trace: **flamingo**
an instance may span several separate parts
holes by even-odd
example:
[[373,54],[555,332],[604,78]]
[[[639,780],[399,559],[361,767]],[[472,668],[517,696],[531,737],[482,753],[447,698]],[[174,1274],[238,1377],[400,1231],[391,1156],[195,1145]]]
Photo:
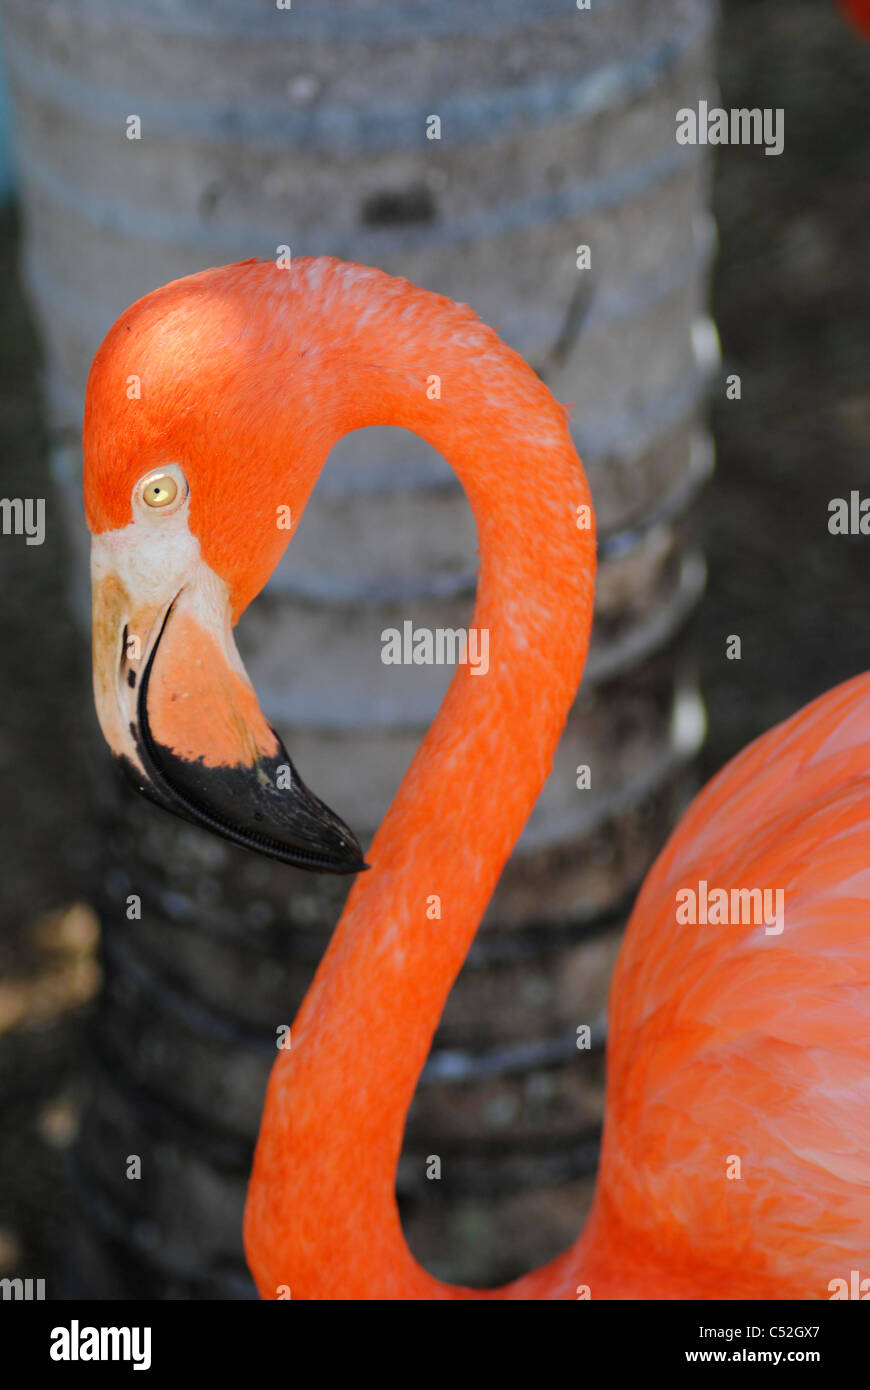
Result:
[[844,14],[853,24],[857,30],[865,36],[870,36],[870,0],[838,0],[840,8]]
[[[403,1236],[393,1188],[406,1114],[444,1005],[497,880],[542,787],[584,667],[592,619],[595,543],[589,488],[568,431],[567,413],[532,369],[468,308],[373,269],[319,257],[283,267],[255,260],[201,272],[147,294],[118,319],[97,353],[88,382],[84,431],[84,494],[92,541],[94,689],[100,727],[133,782],[157,803],[248,847],[315,871],[357,875],[332,939],[270,1077],[248,1196],[244,1233],[248,1262],[263,1299],[824,1299],[856,1270],[870,1298],[870,682],[864,674],[827,693],[746,749],[696,797],[647,877],[628,925],[611,989],[605,1132],[593,1208],[576,1243],[551,1263],[497,1290],[451,1287],[417,1263]],[[479,530],[480,566],[474,625],[491,633],[489,670],[482,679],[458,665],[442,705],[369,849],[304,784],[262,712],[233,642],[232,626],[271,573],[291,534],[275,518],[291,515],[294,530],[329,450],[346,431],[379,424],[414,430],[449,460],[465,488]],[[687,923],[677,905],[703,884],[705,893],[783,893],[782,930],[753,921]],[[431,894],[441,898],[441,920],[426,916]]]

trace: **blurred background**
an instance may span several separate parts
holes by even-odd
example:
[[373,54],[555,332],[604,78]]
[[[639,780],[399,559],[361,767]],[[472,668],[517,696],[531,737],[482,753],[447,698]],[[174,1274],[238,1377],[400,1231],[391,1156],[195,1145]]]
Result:
[[[436,1275],[472,1284],[502,1281],[556,1254],[579,1230],[593,1187],[603,1102],[606,988],[635,886],[694,788],[754,736],[870,662],[865,606],[866,538],[828,534],[828,501],[869,486],[868,267],[870,50],[826,0],[593,0],[588,12],[565,0],[491,0],[485,5],[333,1],[281,11],[268,0],[2,0],[0,407],[4,497],[46,499],[46,543],[2,535],[2,718],[0,722],[0,1274],[46,1278],[48,1297],[252,1298],[239,1240],[243,1195],[277,1023],[290,1023],[337,915],[346,886],[261,862],[129,798],[115,780],[92,713],[78,438],[87,368],[103,334],[129,301],[177,275],[251,256],[332,254],[372,264],[472,304],[568,402],[601,523],[601,565],[590,666],[546,790],[512,859],[448,1006],[410,1116],[397,1188],[412,1249]],[[308,781],[368,840],[440,701],[449,671],[381,666],[379,632],[388,625],[466,625],[473,601],[476,540],[468,508],[445,462],[402,431],[364,431],[335,450],[291,552],[238,631],[240,647],[262,701]],[[784,107],[786,149],[677,147],[674,113],[703,99],[729,107]],[[442,1156],[442,1181],[426,1181],[426,1155]],[[592,1025],[593,1049],[576,1051],[580,1023]],[[441,141],[425,138],[430,114],[442,118]],[[592,767],[592,789],[577,790],[579,765]],[[126,1178],[131,1154],[142,1157],[142,1179]],[[725,379],[740,376],[740,399],[726,399]],[[126,917],[129,895],[141,898],[141,920]],[[741,660],[725,656],[730,637],[741,637]]]

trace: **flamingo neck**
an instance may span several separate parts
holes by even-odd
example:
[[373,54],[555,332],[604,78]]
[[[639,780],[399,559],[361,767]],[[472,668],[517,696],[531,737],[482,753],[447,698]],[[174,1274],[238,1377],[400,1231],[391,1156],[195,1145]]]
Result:
[[[578,525],[578,508],[590,505],[587,484],[569,436],[564,411],[530,369],[466,309],[403,285],[403,296],[360,328],[358,317],[348,322],[343,359],[320,383],[335,435],[363,425],[401,425],[423,436],[450,461],[465,489],[477,523],[481,560],[473,627],[489,633],[489,670],[483,675],[459,666],[439,712],[366,855],[373,868],[358,879],[293,1028],[291,1050],[279,1052],[270,1081],[246,1211],[246,1250],[262,1297],[275,1298],[289,1285],[292,1297],[341,1299],[463,1297],[470,1293],[439,1284],[417,1264],[404,1242],[393,1189],[406,1115],[446,1000],[500,874],[546,779],[557,742],[582,674],[591,623],[594,564],[594,532]],[[427,382],[440,377],[440,399],[428,399]]]

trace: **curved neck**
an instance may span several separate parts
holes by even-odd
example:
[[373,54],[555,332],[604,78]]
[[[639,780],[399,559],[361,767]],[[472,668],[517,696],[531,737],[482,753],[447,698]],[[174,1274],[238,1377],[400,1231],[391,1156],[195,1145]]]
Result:
[[[280,1285],[290,1284],[293,1297],[352,1299],[466,1296],[436,1282],[413,1260],[402,1235],[393,1189],[405,1118],[445,1002],[500,873],[540,791],[581,676],[591,627],[595,534],[577,525],[577,507],[590,504],[586,481],[568,433],[565,412],[529,368],[465,308],[383,278],[389,291],[363,326],[353,317],[339,333],[343,353],[323,380],[326,358],[317,364],[335,435],[363,425],[399,424],[421,435],[450,461],[466,491],[477,524],[481,559],[473,627],[489,631],[489,668],[485,676],[458,667],[444,702],[366,856],[373,868],[358,879],[292,1031],[292,1050],[280,1052],[271,1077],[246,1211],[246,1249],[262,1297],[275,1298]],[[433,374],[441,379],[441,399],[426,396]]]

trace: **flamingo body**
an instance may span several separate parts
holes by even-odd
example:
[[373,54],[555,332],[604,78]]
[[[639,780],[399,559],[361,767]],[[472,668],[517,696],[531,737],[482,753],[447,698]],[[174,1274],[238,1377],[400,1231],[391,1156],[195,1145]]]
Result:
[[[473,1299],[678,1298],[828,1298],[830,1281],[870,1270],[870,675],[834,690],[749,747],[696,798],[649,875],[631,919],[611,990],[605,1137],[593,1211],[577,1243],[551,1264],[495,1291],[457,1288],[434,1279],[413,1259],[402,1234],[393,1188],[406,1115],[446,999],[502,869],[541,789],[582,674],[592,619],[595,529],[577,521],[591,501],[565,415],[541,380],[468,309],[372,270],[326,260],[297,261],[289,271],[256,261],[205,272],[165,287],[135,304],[111,330],[91,369],[85,427],[85,497],[93,539],[95,692],[105,737],[140,787],[163,804],[242,843],[322,871],[357,872],[362,856],[349,830],[292,775],[287,791],[275,783],[287,752],[261,715],[229,628],[264,583],[289,539],[274,523],[282,507],[298,519],[331,446],[349,429],[393,423],[421,434],[455,466],[477,522],[481,561],[473,626],[490,631],[490,667],[484,679],[461,667],[366,856],[372,870],[359,876],[269,1083],[244,1224],[247,1255],[262,1297],[301,1299]],[[687,924],[678,917],[679,894],[704,882],[714,889],[782,893],[782,931],[747,922]],[[126,661],[121,643],[142,630],[142,662]],[[443,905],[437,923],[425,914],[432,893]],[[142,380],[141,400],[124,391],[132,374]]]
[[[857,1267],[870,1276],[870,677],[865,674],[828,693],[753,744],[721,772],[694,801],[648,876],[631,919],[611,988],[606,1135],[592,1230],[597,1233],[590,1256],[602,1296],[827,1298],[829,1282]],[[675,893],[702,880],[728,889],[775,885],[785,890],[784,927],[778,936],[753,925],[676,925]],[[740,1157],[742,1176],[724,1178],[729,1155]]]
[[865,37],[870,36],[870,0],[839,0],[839,4],[842,11],[851,21],[857,30],[862,33]]

